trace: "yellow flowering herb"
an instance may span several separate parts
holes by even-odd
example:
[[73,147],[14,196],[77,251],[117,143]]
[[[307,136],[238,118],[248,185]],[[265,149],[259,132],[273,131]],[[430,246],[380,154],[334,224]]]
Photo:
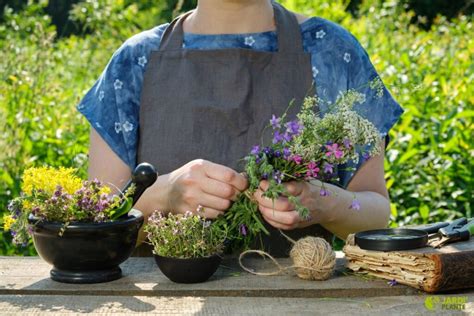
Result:
[[10,215],[6,215],[3,217],[3,221],[4,229],[5,231],[9,231],[11,227],[15,222],[15,219]]
[[74,174],[76,170],[72,168],[67,168],[61,167],[57,169],[49,166],[45,167],[30,168],[25,171],[22,180],[22,189],[25,194],[31,195],[34,189],[37,190],[41,189],[48,194],[53,194],[57,186],[60,185],[66,193],[72,194],[82,187],[82,180]]

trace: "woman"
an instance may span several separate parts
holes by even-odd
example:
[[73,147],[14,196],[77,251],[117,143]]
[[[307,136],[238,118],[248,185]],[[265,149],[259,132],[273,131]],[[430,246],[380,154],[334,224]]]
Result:
[[[237,195],[248,187],[246,179],[240,172],[237,163],[260,138],[262,130],[272,114],[281,114],[291,100],[301,101],[309,91],[328,101],[334,101],[340,92],[364,86],[378,76],[366,53],[354,37],[341,27],[321,18],[309,18],[290,12],[271,0],[199,0],[197,8],[169,24],[162,25],[139,34],[126,41],[114,55],[100,78],[77,107],[94,127],[91,131],[89,175],[121,187],[130,177],[131,171],[137,163],[144,161],[154,164],[160,174],[155,184],[146,191],[136,206],[148,217],[155,209],[181,213],[203,205],[207,218],[214,218],[227,210]],[[310,234],[319,234],[330,240],[330,232],[342,238],[355,231],[384,227],[388,221],[390,206],[384,178],[383,154],[356,165],[357,173],[340,171],[341,187],[327,185],[334,194],[323,198],[310,183],[287,183],[288,192],[298,196],[311,213],[311,220],[302,220],[285,197],[272,201],[261,196],[267,185],[264,180],[255,195],[262,217],[272,228],[292,231],[294,237]],[[369,88],[365,88],[366,101],[356,110],[375,124],[383,138],[403,111],[382,85],[382,98]],[[268,250],[277,255],[286,255],[288,245],[274,233],[265,243]],[[355,195],[360,204],[360,211],[348,208]]]

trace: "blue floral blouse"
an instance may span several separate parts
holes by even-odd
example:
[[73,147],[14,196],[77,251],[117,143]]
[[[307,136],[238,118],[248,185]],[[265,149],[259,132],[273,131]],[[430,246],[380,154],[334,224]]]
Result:
[[[114,54],[98,80],[82,99],[77,108],[85,117],[111,148],[132,170],[135,166],[138,141],[140,97],[144,73],[151,51],[159,49],[161,37],[168,24],[164,24],[138,34],[127,40]],[[357,112],[375,124],[383,138],[404,111],[381,83],[380,89],[371,89],[366,83],[379,77],[366,52],[354,36],[337,24],[318,17],[313,17],[300,24],[304,50],[312,55],[312,71],[316,87],[316,95],[327,102],[334,102],[339,94],[352,88],[366,94],[366,101],[356,106]],[[185,33],[183,48],[191,49],[245,48],[266,51],[276,51],[278,46],[276,32],[271,31],[259,33],[208,35]],[[339,171],[341,186],[345,187],[357,169],[365,162],[361,159],[357,164],[353,164],[353,171]]]

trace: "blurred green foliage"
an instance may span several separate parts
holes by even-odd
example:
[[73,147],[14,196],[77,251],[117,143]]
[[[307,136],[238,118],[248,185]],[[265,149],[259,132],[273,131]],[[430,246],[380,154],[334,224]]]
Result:
[[[434,17],[432,26],[426,30],[413,23],[415,14],[399,3],[374,0],[366,0],[361,3],[355,16],[347,12],[349,1],[339,0],[286,0],[281,2],[289,8],[310,16],[321,16],[341,24],[352,32],[367,50],[375,66],[389,89],[406,111],[401,120],[391,132],[391,141],[386,157],[386,174],[392,202],[392,225],[432,222],[462,216],[473,217],[472,205],[474,188],[473,172],[474,62],[474,48],[472,16],[459,16],[451,21],[441,16]],[[63,37],[58,36],[56,25],[48,14],[48,1],[30,0],[20,10],[5,9],[0,26],[0,143],[0,215],[5,211],[8,199],[19,194],[19,180],[24,169],[33,165],[72,166],[78,168],[85,177],[89,126],[74,107],[100,74],[114,51],[131,35],[169,20],[181,11],[193,8],[195,0],[164,0],[160,1],[102,0],[70,1],[70,13],[67,22],[75,26],[71,31],[61,30]],[[35,250],[30,246],[23,249],[12,247],[8,232],[0,236],[0,254],[32,254]]]

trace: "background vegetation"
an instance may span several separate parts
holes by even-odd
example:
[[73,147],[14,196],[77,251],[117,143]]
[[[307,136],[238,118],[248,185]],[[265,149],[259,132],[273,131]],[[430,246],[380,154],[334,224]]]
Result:
[[[474,62],[474,28],[472,23],[473,1],[440,1],[406,0],[395,1],[361,0],[349,2],[342,0],[281,0],[290,9],[314,16],[321,16],[341,24],[352,32],[367,50],[376,68],[394,96],[407,111],[391,133],[392,140],[386,158],[386,174],[392,202],[392,225],[432,222],[462,216],[474,217],[472,207],[474,187],[473,172]],[[0,217],[5,210],[8,200],[19,194],[19,180],[24,168],[34,165],[70,166],[78,167],[85,176],[87,161],[88,125],[74,107],[99,75],[114,51],[131,35],[167,21],[181,11],[192,7],[195,1],[183,0],[140,1],[122,0],[51,1],[0,1],[0,48],[2,53],[0,61]],[[11,245],[9,233],[0,233],[0,255],[33,254],[33,247],[16,248]]]

